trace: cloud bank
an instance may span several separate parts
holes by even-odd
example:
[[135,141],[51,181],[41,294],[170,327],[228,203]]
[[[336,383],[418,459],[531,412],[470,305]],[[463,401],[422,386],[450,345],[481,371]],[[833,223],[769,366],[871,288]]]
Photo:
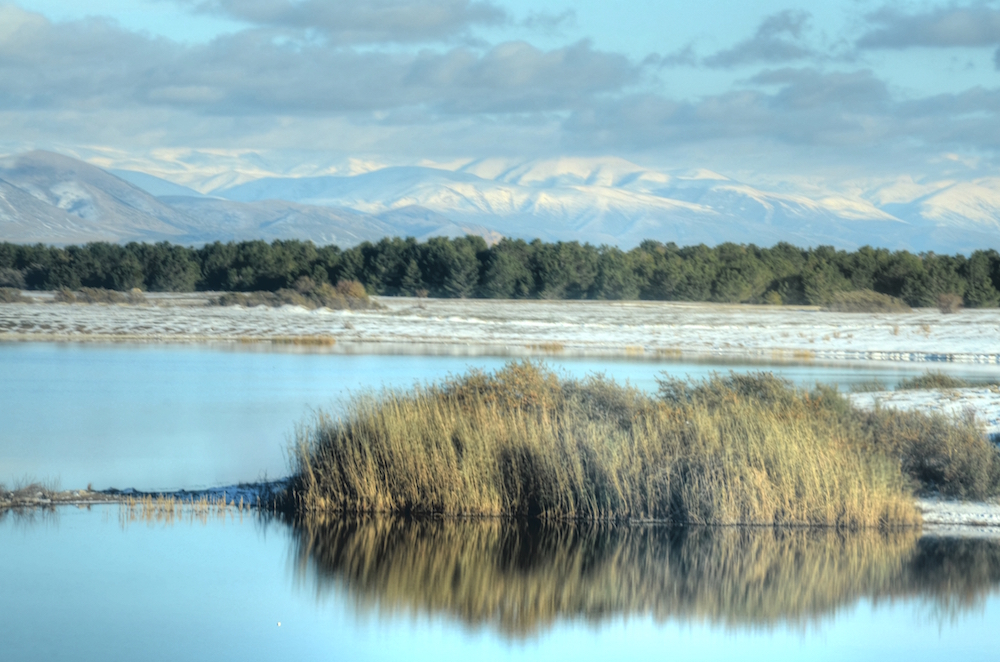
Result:
[[[599,46],[599,41],[577,35],[558,44],[551,30],[573,23],[573,13],[517,15],[498,0],[373,0],[366,2],[303,0],[175,0],[192,21],[208,13],[236,21],[240,28],[203,43],[189,43],[127,29],[108,17],[58,22],[14,4],[0,5],[0,119],[22,142],[41,147],[103,144],[114,148],[181,146],[207,148],[335,150],[345,154],[374,154],[392,160],[515,153],[524,156],[593,153],[659,158],[680,152],[738,164],[774,148],[816,163],[834,153],[861,163],[890,159],[931,162],[945,152],[968,152],[994,161],[1000,146],[1000,89],[992,78],[963,90],[919,95],[901,94],[879,59],[905,49],[993,49],[1000,45],[1000,9],[992,3],[887,6],[858,16],[853,34],[826,35],[811,12],[794,7],[760,18],[740,39],[706,54],[696,40],[666,46],[664,53],[638,57]],[[729,76],[727,85],[688,95],[678,83],[684,70],[693,75]]]

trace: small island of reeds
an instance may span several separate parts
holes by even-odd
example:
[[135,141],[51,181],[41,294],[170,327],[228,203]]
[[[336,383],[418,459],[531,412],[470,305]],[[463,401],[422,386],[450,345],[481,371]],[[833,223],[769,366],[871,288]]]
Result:
[[661,521],[682,524],[821,526],[848,528],[910,526],[921,522],[913,494],[923,491],[980,499],[1000,492],[1000,454],[973,420],[886,409],[856,410],[831,386],[802,391],[769,373],[718,375],[703,381],[680,381],[664,377],[656,395],[596,375],[581,379],[564,378],[539,363],[514,362],[493,373],[476,371],[405,391],[366,392],[352,398],[339,419],[320,413],[311,424],[300,426],[293,451],[294,473],[284,504],[299,517],[321,518],[346,513],[393,513],[417,515],[528,517],[546,519]]

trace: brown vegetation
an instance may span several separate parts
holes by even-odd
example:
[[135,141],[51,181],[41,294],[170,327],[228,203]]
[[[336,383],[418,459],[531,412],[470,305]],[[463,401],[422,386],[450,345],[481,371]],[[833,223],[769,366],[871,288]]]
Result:
[[31,300],[23,296],[20,289],[5,287],[0,287],[0,303],[29,303]]
[[54,302],[67,303],[106,304],[147,304],[147,299],[141,290],[134,288],[127,292],[123,292],[102,288],[82,287],[78,290],[74,291],[67,288],[61,288],[55,291]]
[[856,290],[858,291],[838,292],[833,294],[830,302],[825,309],[832,312],[865,313],[909,313],[913,310],[901,299],[870,290]]
[[975,384],[964,379],[951,376],[939,371],[928,371],[915,377],[902,380],[896,385],[896,390],[952,389],[959,388],[965,388],[973,386]]
[[[354,399],[340,420],[319,413],[314,425],[300,428],[294,455],[296,467],[286,506],[307,517],[345,511],[536,517],[544,519],[659,520],[681,523],[803,525],[850,527],[909,525],[920,521],[911,498],[916,487],[973,495],[996,490],[1000,460],[974,424],[912,414],[856,411],[832,388],[802,394],[771,374],[734,375],[693,383],[665,380],[658,398],[596,376],[581,380],[561,379],[535,363],[513,363],[493,374],[476,372],[406,392],[367,393]],[[946,455],[933,451],[937,442],[944,443]]]
[[961,295],[954,293],[943,293],[938,296],[937,303],[937,307],[942,314],[951,314],[956,313],[963,307],[963,298]]
[[280,289],[275,292],[262,291],[245,293],[233,292],[224,294],[213,300],[214,305],[227,306],[235,305],[249,307],[261,305],[275,307],[286,305],[297,305],[308,309],[327,308],[333,310],[358,310],[380,308],[379,304],[372,301],[359,281],[341,281],[334,287],[327,283],[316,283],[308,277],[303,276],[296,281],[294,289]]
[[155,495],[145,494],[136,496],[126,496],[120,499],[119,522],[123,527],[140,522],[148,524],[164,524],[169,525],[182,522],[192,523],[196,522],[207,523],[209,519],[222,520],[232,516],[234,510],[241,515],[260,504],[245,501],[242,497],[238,500],[227,500],[225,496],[203,495],[199,497],[186,499],[170,495]]

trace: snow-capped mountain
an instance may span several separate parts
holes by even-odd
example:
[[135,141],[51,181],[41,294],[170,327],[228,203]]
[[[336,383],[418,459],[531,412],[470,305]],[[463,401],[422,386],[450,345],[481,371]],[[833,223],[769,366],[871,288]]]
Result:
[[145,236],[167,239],[176,239],[188,233],[194,224],[193,220],[160,201],[154,196],[98,168],[81,161],[49,152],[38,151],[15,157],[0,159],[0,185],[3,199],[0,214],[0,236],[7,241],[56,241],[60,243],[102,240],[113,241]]
[[851,196],[827,192],[818,196],[764,191],[707,170],[664,172],[649,170],[620,159],[563,159],[520,162],[486,159],[460,165],[389,167],[352,176],[268,177],[212,192],[228,199],[247,202],[269,199],[292,200],[308,204],[346,207],[377,214],[402,207],[421,207],[458,221],[491,227],[506,235],[551,240],[577,240],[631,247],[648,238],[685,244],[729,241],[770,245],[783,240],[799,245],[830,244],[848,249],[866,244],[914,250],[966,251],[998,243],[1000,236],[1000,179],[952,185],[918,187],[900,204],[901,189],[880,191],[887,199],[879,205],[879,190]]
[[[783,240],[802,247],[828,244],[847,249],[868,245],[919,251],[963,252],[1000,245],[1000,177],[964,181],[916,181],[910,178],[853,186],[847,193],[786,185],[781,192],[765,190],[707,170],[657,171],[616,158],[515,161],[492,159],[398,167],[351,163],[345,168],[324,167],[320,176],[300,176],[301,171],[246,180],[248,168],[231,177],[212,164],[199,181],[197,168],[190,168],[175,182],[133,170],[105,171],[76,159],[43,151],[0,160],[0,240],[64,243],[98,240],[167,240],[185,243],[250,239],[298,238],[346,246],[391,235],[425,237],[478,234],[492,241],[504,236],[612,244],[628,249],[645,239],[682,244],[736,242],[769,246]],[[264,161],[253,162],[254,172],[264,172]]]

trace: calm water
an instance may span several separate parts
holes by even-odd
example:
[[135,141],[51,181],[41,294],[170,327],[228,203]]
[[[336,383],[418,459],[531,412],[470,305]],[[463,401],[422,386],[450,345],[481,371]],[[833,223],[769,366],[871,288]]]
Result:
[[[92,484],[96,488],[171,489],[205,487],[282,476],[288,471],[284,451],[298,421],[304,421],[316,407],[335,409],[349,391],[386,385],[402,387],[463,372],[469,368],[496,369],[506,361],[495,357],[358,355],[240,351],[195,346],[143,345],[26,344],[0,343],[0,483],[29,478],[54,481],[67,490]],[[884,364],[871,367],[775,366],[662,362],[552,359],[549,363],[579,377],[595,371],[655,391],[657,375],[664,371],[676,376],[704,377],[713,371],[770,369],[803,386],[818,382],[847,384],[877,378],[889,385],[922,369],[904,364]],[[973,368],[949,367],[955,372],[983,376]]]
[[1000,545],[996,541],[919,539],[914,533],[840,535],[826,531],[673,530],[654,527],[533,527],[496,522],[412,522],[384,520],[336,523],[307,530],[230,515],[224,519],[126,522],[116,506],[89,510],[64,509],[32,522],[9,515],[0,519],[0,639],[4,661],[79,660],[342,660],[545,659],[606,660],[642,657],[735,660],[865,659],[894,660],[996,660],[1000,591]]
[[[612,660],[630,657],[761,660],[792,659],[965,660],[996,659],[1000,616],[1000,541],[921,539],[916,533],[844,535],[837,532],[530,525],[499,521],[340,520],[306,527],[233,514],[165,521],[112,506],[0,515],[0,660],[225,660],[534,659]],[[336,408],[349,389],[407,385],[474,368],[496,369],[502,358],[368,356],[232,351],[186,346],[0,344],[0,481],[27,475],[60,480],[63,486],[196,487],[284,474],[283,448],[294,425],[316,407]],[[660,371],[701,378],[720,365],[560,360],[554,365],[575,376],[597,371],[651,390]],[[785,366],[773,370],[800,384],[878,379],[890,384],[913,373],[912,367],[893,365],[873,369]],[[759,366],[728,366],[721,369],[756,370]]]

